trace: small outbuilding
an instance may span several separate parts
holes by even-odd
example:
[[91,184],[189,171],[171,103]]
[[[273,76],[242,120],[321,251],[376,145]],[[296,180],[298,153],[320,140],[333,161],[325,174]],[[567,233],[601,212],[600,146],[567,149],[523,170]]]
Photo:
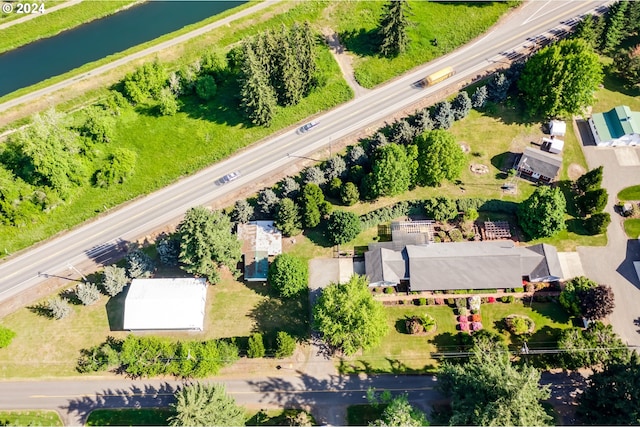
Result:
[[126,296],[125,300],[123,330],[203,330],[205,313],[207,290],[206,280],[202,278],[162,278],[160,279],[133,279]]
[[551,120],[549,124],[549,132],[551,136],[565,136],[566,132],[566,122],[558,120]]
[[541,148],[546,151],[555,154],[561,153],[564,147],[564,141],[554,137],[550,138],[542,138],[543,143]]

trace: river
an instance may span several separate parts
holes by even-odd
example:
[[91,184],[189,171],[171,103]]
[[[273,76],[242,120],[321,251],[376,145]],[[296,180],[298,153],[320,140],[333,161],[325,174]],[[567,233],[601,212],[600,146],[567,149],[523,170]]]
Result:
[[173,1],[149,1],[98,20],[93,21],[49,38],[40,40],[0,55],[0,97],[17,90],[67,72],[85,64],[128,49],[207,18],[239,5],[246,1],[189,1],[175,0]]

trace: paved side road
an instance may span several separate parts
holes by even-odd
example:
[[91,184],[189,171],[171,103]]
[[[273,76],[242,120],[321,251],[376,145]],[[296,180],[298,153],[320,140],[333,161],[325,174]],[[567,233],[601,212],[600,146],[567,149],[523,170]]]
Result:
[[[347,406],[366,403],[366,393],[369,388],[388,390],[394,395],[408,393],[410,402],[426,412],[430,411],[433,404],[443,400],[443,396],[436,390],[437,377],[429,375],[422,376],[416,375],[334,375],[318,378],[298,372],[289,376],[228,380],[223,379],[212,381],[224,383],[228,392],[241,404],[255,409],[270,408],[303,408],[311,410],[319,423],[333,425],[346,425],[344,414]],[[29,381],[0,381],[0,410],[47,409],[56,410],[61,414],[66,425],[81,425],[93,409],[104,408],[166,407],[173,402],[174,392],[185,382],[170,380],[83,379],[79,380]],[[540,383],[550,385],[551,393],[550,401],[563,416],[562,424],[568,424],[572,419],[570,408],[574,403],[575,393],[584,385],[584,379],[579,373],[544,373]]]
[[[614,209],[617,193],[625,187],[640,184],[640,166],[637,161],[640,156],[640,148],[622,147],[605,147],[585,146],[583,150],[590,169],[603,165],[603,186],[609,192],[609,199],[605,211],[610,213],[612,221],[607,230],[608,244],[604,247],[577,247],[586,275],[597,282],[611,286],[615,296],[615,309],[610,319],[615,331],[629,346],[640,346],[640,327],[635,323],[640,317],[640,284],[632,262],[640,260],[640,245],[638,240],[627,238],[623,228],[623,218]],[[622,167],[620,163],[629,165]]]

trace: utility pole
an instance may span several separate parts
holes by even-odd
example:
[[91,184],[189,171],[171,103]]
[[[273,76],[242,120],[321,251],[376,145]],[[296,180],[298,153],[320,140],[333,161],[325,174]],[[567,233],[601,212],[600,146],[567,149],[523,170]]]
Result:
[[68,267],[70,270],[74,270],[76,272],[82,277],[85,282],[88,282],[88,279],[77,269],[71,264],[69,262]]

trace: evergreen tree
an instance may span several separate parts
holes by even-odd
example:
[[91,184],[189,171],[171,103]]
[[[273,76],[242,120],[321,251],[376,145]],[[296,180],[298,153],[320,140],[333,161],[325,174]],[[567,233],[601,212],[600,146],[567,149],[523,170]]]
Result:
[[618,73],[626,82],[626,86],[632,88],[636,88],[640,87],[640,44],[628,49],[620,50],[616,56],[614,61],[615,67]]
[[357,186],[351,182],[347,182],[343,184],[340,190],[340,199],[343,204],[347,206],[351,206],[358,202],[360,195]]
[[303,222],[306,228],[315,228],[320,222],[321,216],[320,207],[324,202],[324,196],[321,189],[315,184],[309,183],[303,188],[302,197],[302,210]]
[[409,42],[407,31],[409,24],[407,16],[410,12],[409,6],[407,0],[392,0],[384,5],[385,9],[381,18],[379,25],[378,33],[381,39],[379,50],[382,55],[386,57],[392,57],[404,52]]
[[487,87],[488,86],[484,85],[477,88],[472,96],[472,104],[473,108],[477,109],[481,109],[485,106],[488,99],[488,92]]
[[275,113],[276,103],[276,97],[272,88],[269,84],[268,75],[262,64],[258,60],[251,46],[246,42],[243,51],[243,60],[241,68],[241,76],[239,80],[240,86],[241,106],[245,113],[252,123],[263,126],[269,126]]
[[306,184],[314,184],[318,186],[321,186],[325,184],[327,179],[324,172],[317,166],[313,166],[306,169],[303,173],[303,182]]
[[270,216],[274,214],[275,210],[278,205],[279,201],[278,197],[275,193],[271,188],[265,188],[258,193],[257,204],[260,209],[261,213],[267,216]]
[[599,23],[599,18],[595,17],[589,13],[577,24],[575,34],[574,32],[574,37],[580,38],[584,40],[590,47],[594,49],[598,47],[600,43],[600,39],[601,33],[599,35],[597,26]]
[[504,101],[507,97],[511,82],[504,73],[498,72],[493,75],[489,82],[487,86],[489,99],[493,102],[499,103]]
[[603,174],[603,168],[604,167],[600,166],[587,172],[581,176],[576,180],[576,186],[579,191],[583,193],[595,190],[600,188],[602,182]]
[[349,152],[348,150],[347,158],[349,166],[364,165],[368,164],[369,160],[364,149],[361,145],[355,145],[350,147]]
[[265,350],[263,338],[262,334],[258,333],[254,333],[250,335],[248,341],[248,345],[247,358],[260,358],[265,356]]
[[317,56],[315,35],[308,20],[302,25],[294,24],[291,31],[291,37],[293,41],[292,45],[295,50],[295,55],[298,60],[303,79],[303,86],[307,94],[316,83],[317,64],[316,66]]
[[175,412],[169,419],[170,426],[245,426],[245,413],[243,408],[237,405],[235,399],[226,393],[225,386],[221,384],[206,384],[198,383],[182,386],[175,394],[176,402],[171,405]]
[[279,48],[274,54],[276,55],[276,66],[273,75],[274,86],[277,96],[279,105],[288,106],[297,104],[304,95],[305,90],[304,85],[304,77],[298,60],[296,56],[296,52],[290,43],[290,39],[286,27],[282,26],[280,33],[277,37]]
[[293,178],[288,176],[283,179],[280,184],[279,188],[280,192],[280,196],[283,198],[289,198],[294,199],[297,197],[300,190],[300,186],[297,181]]
[[602,47],[604,51],[611,52],[617,48],[625,37],[627,35],[625,26],[626,22],[626,12],[630,2],[622,0],[624,1],[619,1],[609,8],[607,15],[604,36],[602,39]]
[[244,199],[240,199],[235,202],[234,207],[231,213],[231,218],[233,222],[238,223],[248,223],[254,215],[254,208]]
[[466,91],[461,91],[454,99],[451,105],[453,112],[454,116],[454,120],[460,120],[466,117],[469,113],[472,107],[472,102],[468,95]]
[[431,118],[430,112],[428,108],[424,108],[417,113],[415,117],[415,125],[419,131],[418,134],[420,134],[434,129],[435,124]]
[[344,178],[346,171],[346,163],[343,157],[339,156],[334,156],[327,160],[324,166],[325,176],[326,180],[331,180],[335,178]]
[[449,102],[445,100],[436,104],[433,109],[432,119],[434,124],[434,129],[439,129],[446,130],[450,128],[454,122],[454,113]]
[[301,231],[302,224],[298,206],[296,204],[291,198],[282,198],[280,201],[276,210],[274,225],[281,231],[283,235],[287,237],[299,234]]
[[398,144],[404,145],[408,145],[413,143],[416,136],[418,132],[411,126],[407,120],[403,119],[394,124],[392,131],[392,141]]

